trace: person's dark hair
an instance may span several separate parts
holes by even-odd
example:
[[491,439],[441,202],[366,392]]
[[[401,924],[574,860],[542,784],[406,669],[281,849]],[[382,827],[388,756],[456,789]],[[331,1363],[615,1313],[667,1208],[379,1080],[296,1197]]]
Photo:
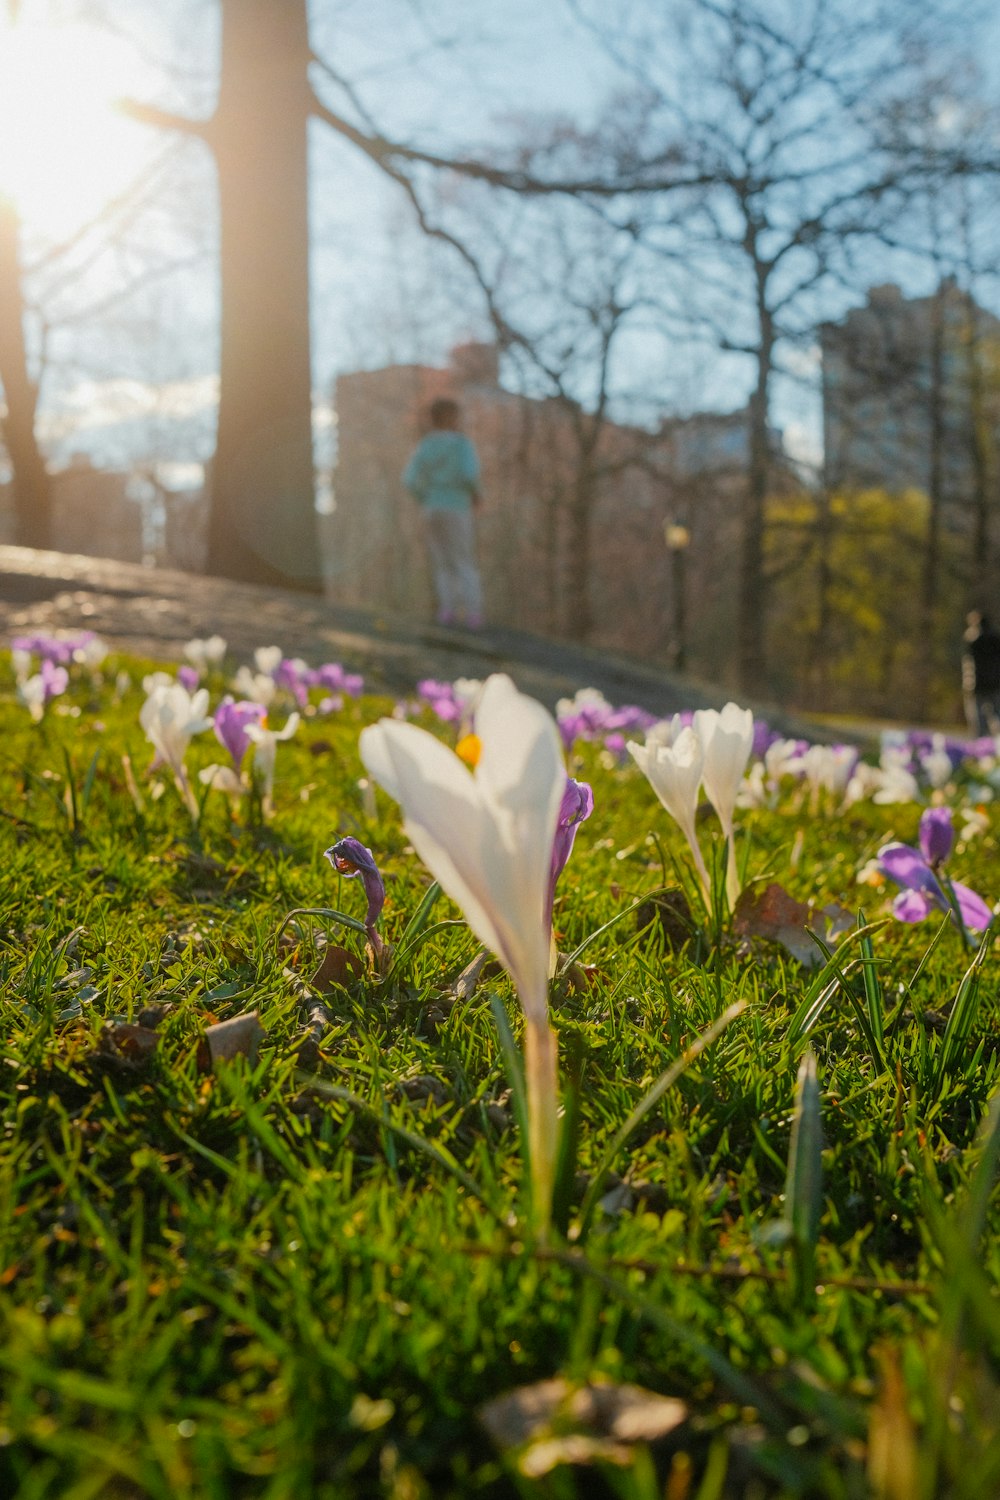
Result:
[[459,417],[459,407],[457,402],[451,398],[443,397],[434,400],[430,407],[429,414],[431,426],[436,429],[447,429],[456,425]]

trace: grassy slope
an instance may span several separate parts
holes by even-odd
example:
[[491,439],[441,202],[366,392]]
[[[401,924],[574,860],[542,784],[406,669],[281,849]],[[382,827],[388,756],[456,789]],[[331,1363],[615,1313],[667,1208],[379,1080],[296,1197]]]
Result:
[[[209,798],[197,840],[171,787],[140,814],[125,790],[120,752],[146,765],[135,690],[118,707],[76,689],[80,718],[53,713],[37,728],[6,694],[0,706],[2,793],[0,1275],[0,1493],[31,1497],[395,1496],[612,1494],[684,1496],[909,1494],[879,1485],[883,1450],[902,1485],[911,1458],[927,1494],[988,1496],[1000,1487],[997,1201],[981,1244],[967,1196],[978,1156],[972,1144],[998,1077],[995,960],[988,958],[973,1035],[943,1081],[935,1013],[948,1013],[969,958],[949,930],[907,993],[936,925],[884,928],[873,939],[884,1012],[899,1011],[879,1063],[853,1008],[835,991],[813,1034],[822,1092],[824,1198],[814,1289],[796,1287],[788,1252],[761,1232],[781,1217],[799,1043],[789,1043],[790,1021],[812,979],[777,949],[697,942],[676,953],[626,916],[589,945],[590,984],[560,993],[553,1008],[565,1058],[578,1045],[585,1059],[579,1168],[585,1174],[651,1081],[737,997],[749,1005],[646,1118],[616,1166],[650,1189],[618,1215],[603,1215],[583,1250],[536,1255],[516,1230],[521,1159],[488,992],[501,993],[516,1031],[517,1005],[502,975],[455,1004],[442,994],[476,950],[463,924],[433,930],[389,986],[356,979],[327,997],[332,1017],[314,1073],[303,1072],[297,1050],[304,1009],[289,968],[306,978],[316,966],[322,921],[304,923],[296,946],[280,949],[275,935],[289,908],[334,905],[360,916],[361,888],[335,878],[321,851],[339,834],[354,833],[373,848],[389,882],[385,936],[397,939],[428,883],[387,800],[368,824],[358,792],[357,729],[389,705],[364,699],[279,747],[276,815],[269,829],[233,827],[223,797]],[[530,1482],[503,1470],[475,1420],[476,1406],[500,1391],[557,1373],[634,1381],[690,1401],[693,1419],[651,1463]],[[661,850],[683,857],[678,838],[635,769],[609,770],[589,748],[574,771],[594,781],[596,805],[561,885],[555,920],[566,952],[664,879]],[[788,806],[752,816],[751,874],[767,869],[798,896],[881,909],[882,897],[855,884],[856,869],[888,836],[914,838],[918,808],[868,808],[822,817]],[[255,1068],[199,1069],[198,1044],[206,1024],[256,1007],[268,1034]],[[167,1005],[155,1051],[129,1066],[102,1056],[97,1041],[108,1017],[135,1019],[149,1004]],[[965,852],[961,875],[995,895],[996,841],[988,834]],[[208,736],[192,747],[194,765],[216,758]],[[68,752],[77,789],[76,814],[66,802]]]

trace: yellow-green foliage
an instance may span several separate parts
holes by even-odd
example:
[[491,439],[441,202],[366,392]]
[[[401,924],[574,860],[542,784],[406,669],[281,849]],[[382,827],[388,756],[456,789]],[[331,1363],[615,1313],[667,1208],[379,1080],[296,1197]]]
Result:
[[926,495],[915,490],[895,494],[877,489],[839,492],[829,497],[803,494],[771,500],[768,512],[768,570],[772,577],[769,617],[772,657],[784,690],[807,705],[903,715],[918,708],[951,717],[958,683],[956,628],[962,617],[961,587],[956,579],[957,539],[945,532],[938,538],[938,591],[929,634],[923,617],[922,586],[928,540],[929,505]]

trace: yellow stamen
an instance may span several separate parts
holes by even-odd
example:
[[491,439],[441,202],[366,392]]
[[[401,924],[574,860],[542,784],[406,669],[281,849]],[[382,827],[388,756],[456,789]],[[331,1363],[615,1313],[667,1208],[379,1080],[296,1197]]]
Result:
[[480,758],[482,747],[480,739],[476,734],[471,733],[461,737],[456,746],[456,754],[468,765],[474,769],[477,765]]

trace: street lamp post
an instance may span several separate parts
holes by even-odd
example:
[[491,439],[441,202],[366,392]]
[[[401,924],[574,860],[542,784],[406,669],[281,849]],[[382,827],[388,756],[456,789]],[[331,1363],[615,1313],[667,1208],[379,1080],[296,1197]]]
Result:
[[686,552],[691,540],[690,530],[683,524],[669,520],[664,523],[664,536],[671,560],[672,632],[670,659],[672,667],[680,673],[686,668],[686,607],[685,566]]

